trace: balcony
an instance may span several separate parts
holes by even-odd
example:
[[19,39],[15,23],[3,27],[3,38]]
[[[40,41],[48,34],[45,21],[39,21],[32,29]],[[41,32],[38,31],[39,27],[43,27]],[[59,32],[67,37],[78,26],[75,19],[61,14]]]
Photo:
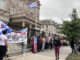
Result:
[[[27,13],[20,13],[18,14],[12,15],[10,16],[11,22],[17,21],[17,20],[22,22],[24,20],[20,20],[23,19],[27,20],[34,23],[35,23],[35,17],[31,15],[30,15]],[[39,26],[41,23],[39,20],[38,22]]]
[[9,12],[8,12],[4,10],[0,9],[0,20],[1,20],[7,23],[9,22]]

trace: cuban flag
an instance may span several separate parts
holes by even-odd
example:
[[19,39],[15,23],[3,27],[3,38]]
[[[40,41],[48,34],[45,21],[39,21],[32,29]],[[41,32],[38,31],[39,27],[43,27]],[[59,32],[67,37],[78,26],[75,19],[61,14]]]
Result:
[[38,4],[37,2],[38,1],[34,2],[28,5],[32,8],[37,8]]

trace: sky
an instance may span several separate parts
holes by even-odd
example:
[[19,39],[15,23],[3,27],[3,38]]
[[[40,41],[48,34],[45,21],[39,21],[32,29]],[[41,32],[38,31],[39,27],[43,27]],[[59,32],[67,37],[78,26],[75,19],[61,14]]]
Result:
[[40,20],[49,19],[51,19],[58,23],[62,23],[63,20],[69,20],[70,21],[71,20],[69,16],[72,12],[73,8],[76,8],[79,15],[80,15],[80,0],[40,0],[41,5],[40,10]]

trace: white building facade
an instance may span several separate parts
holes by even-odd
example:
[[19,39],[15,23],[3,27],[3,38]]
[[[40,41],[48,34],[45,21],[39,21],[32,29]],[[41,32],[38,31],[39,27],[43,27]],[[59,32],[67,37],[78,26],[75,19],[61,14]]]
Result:
[[57,34],[57,24],[53,21],[50,19],[45,19],[47,20],[42,20],[42,23],[41,30],[47,33],[47,34],[51,33],[52,34]]

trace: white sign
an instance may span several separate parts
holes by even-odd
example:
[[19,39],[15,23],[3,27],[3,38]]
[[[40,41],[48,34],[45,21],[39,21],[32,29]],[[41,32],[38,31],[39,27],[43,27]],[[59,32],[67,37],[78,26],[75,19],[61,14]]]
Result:
[[7,35],[8,39],[8,43],[19,43],[24,42],[24,44],[27,44],[27,28],[22,30],[21,29],[21,33],[16,33],[12,32]]
[[7,35],[8,37],[8,43],[17,43],[26,42],[27,45],[27,34],[25,35],[20,35],[25,33],[12,33]]
[[12,33],[7,35],[8,39],[8,43],[18,43],[25,42],[23,43],[27,44],[27,33],[23,32],[25,33]]

